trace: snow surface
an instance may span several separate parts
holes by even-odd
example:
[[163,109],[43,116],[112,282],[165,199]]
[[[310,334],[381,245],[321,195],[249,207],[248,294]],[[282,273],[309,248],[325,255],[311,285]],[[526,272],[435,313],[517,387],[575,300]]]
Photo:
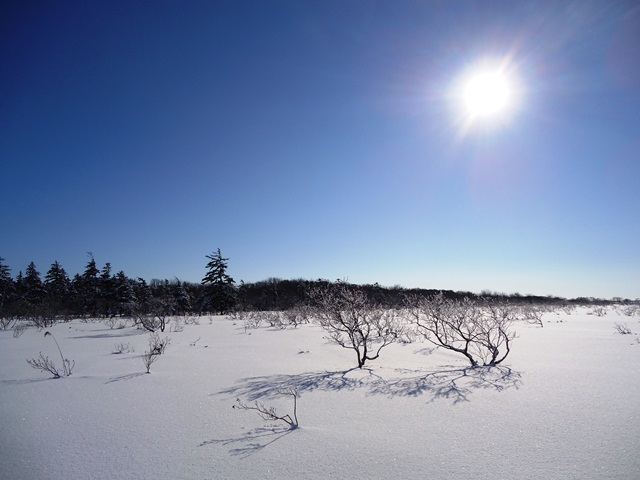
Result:
[[[54,340],[33,329],[14,339],[11,331],[0,331],[0,478],[8,480],[137,479],[324,479],[329,478],[352,479],[640,479],[640,336],[614,334],[614,323],[626,323],[636,335],[640,332],[638,318],[621,317],[612,312],[603,317],[590,316],[583,309],[571,315],[545,314],[544,328],[517,323],[518,336],[504,368],[470,370],[461,356],[434,348],[429,343],[395,344],[383,350],[380,358],[358,371],[353,352],[328,343],[318,325],[303,325],[285,330],[262,328],[248,331],[227,317],[200,318],[200,325],[187,325],[182,332],[164,332],[172,341],[147,375],[140,355],[148,348],[149,333],[132,327],[113,331],[102,323],[64,322],[51,328],[65,356],[76,361],[72,376],[55,379],[30,367],[25,360],[42,352],[61,366]],[[255,412],[232,409],[237,397],[250,404],[257,399],[283,413],[291,413],[291,399],[273,396],[279,388],[296,385],[299,389],[298,412],[301,428],[288,431],[284,423],[265,422]],[[115,343],[128,342],[136,352],[112,354]]]

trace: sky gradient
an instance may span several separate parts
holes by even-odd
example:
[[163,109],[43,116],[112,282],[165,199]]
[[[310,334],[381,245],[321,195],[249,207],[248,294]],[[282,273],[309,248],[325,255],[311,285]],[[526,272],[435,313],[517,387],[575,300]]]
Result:
[[[2,187],[0,191],[0,253],[15,275],[33,261],[43,275],[57,259],[71,276],[82,271],[91,251],[100,267],[106,262],[132,277],[178,279],[199,282],[205,274],[206,255],[220,248],[236,281],[258,281],[269,277],[346,279],[355,283],[545,295],[639,298],[640,288],[640,9],[637,1],[263,1],[82,1],[31,2],[4,2],[0,8],[0,150]],[[502,121],[467,125],[461,119],[457,85],[465,71],[486,60],[506,63],[517,80],[518,103]]]

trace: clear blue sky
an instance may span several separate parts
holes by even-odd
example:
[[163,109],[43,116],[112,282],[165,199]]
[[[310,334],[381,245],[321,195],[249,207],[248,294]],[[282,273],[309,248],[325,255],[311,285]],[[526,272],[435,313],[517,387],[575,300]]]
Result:
[[[0,255],[16,274],[32,260],[43,275],[55,259],[72,275],[83,270],[91,251],[100,267],[106,262],[132,277],[201,280],[208,255],[219,247],[235,280],[256,281],[270,277],[347,279],[352,282],[475,291],[487,290],[565,296],[640,297],[640,11],[638,1],[305,1],[3,1],[0,13],[0,98]],[[516,80],[518,102],[500,121],[463,124],[457,86],[464,72],[487,60],[503,62]]]

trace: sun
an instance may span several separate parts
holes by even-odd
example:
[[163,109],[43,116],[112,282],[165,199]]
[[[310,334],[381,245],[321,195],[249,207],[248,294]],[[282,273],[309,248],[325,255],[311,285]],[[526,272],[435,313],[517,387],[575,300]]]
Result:
[[509,80],[505,74],[499,71],[491,71],[482,71],[472,74],[466,81],[463,88],[462,97],[464,107],[467,113],[471,118],[484,117],[491,117],[507,111],[510,106],[512,98],[512,89]]
[[519,70],[518,65],[512,55],[501,58],[482,58],[470,64],[449,84],[448,91],[449,104],[452,111],[453,122],[459,139],[475,133],[482,135],[496,133],[502,131],[512,123],[521,109],[523,101],[524,85]]

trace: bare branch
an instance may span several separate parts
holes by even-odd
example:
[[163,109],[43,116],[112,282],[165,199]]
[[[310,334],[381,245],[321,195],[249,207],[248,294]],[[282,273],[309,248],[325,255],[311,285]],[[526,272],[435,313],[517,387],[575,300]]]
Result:
[[244,404],[239,398],[235,401],[238,403],[231,408],[242,410],[255,410],[264,420],[273,421],[282,421],[289,425],[290,429],[295,429],[299,427],[297,412],[297,405],[298,391],[294,388],[278,390],[277,394],[289,396],[293,397],[293,418],[290,414],[279,415],[274,407],[264,405],[264,404],[257,401],[252,405]]

